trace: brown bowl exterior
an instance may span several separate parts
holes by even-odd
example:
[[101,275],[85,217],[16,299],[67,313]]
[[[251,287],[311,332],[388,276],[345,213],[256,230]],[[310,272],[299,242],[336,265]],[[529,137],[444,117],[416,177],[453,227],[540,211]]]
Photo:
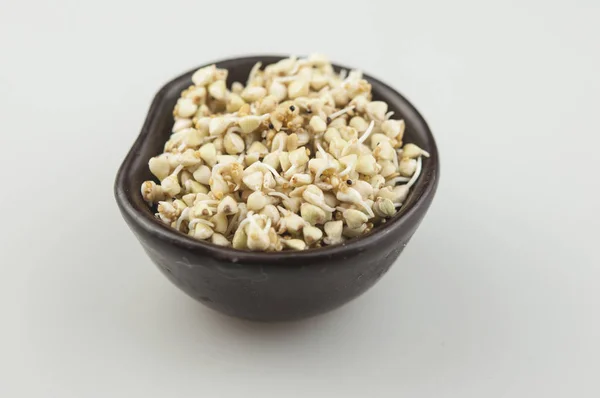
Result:
[[[153,178],[148,169],[148,158],[160,154],[172,128],[172,110],[181,91],[190,85],[192,70],[170,81],[156,94],[141,132],[118,171],[115,183],[115,197],[123,217],[149,256],[169,280],[189,295],[215,310],[231,316],[260,321],[279,321],[300,319],[332,310],[352,300],[374,285],[396,260],[420,224],[433,199],[439,181],[439,158],[434,138],[426,123],[414,107],[396,91],[374,78],[364,75],[372,85],[374,98],[386,101],[397,118],[402,116],[407,126],[405,141],[415,143],[430,152],[431,158],[423,160],[423,171],[404,205],[392,219],[365,236],[348,241],[341,245],[298,252],[260,253],[225,248],[193,239],[165,225],[156,219],[140,194],[140,187],[143,181]],[[284,58],[279,56],[252,56],[216,62],[217,66],[229,70],[228,84],[237,81],[244,82],[252,66],[259,61],[266,65]]]

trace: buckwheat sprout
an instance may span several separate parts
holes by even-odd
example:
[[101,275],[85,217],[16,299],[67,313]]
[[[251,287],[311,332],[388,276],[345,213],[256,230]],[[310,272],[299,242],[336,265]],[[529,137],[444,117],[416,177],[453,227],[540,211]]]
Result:
[[286,140],[282,139],[280,139],[279,142],[279,146],[276,150],[275,152],[278,153],[283,152],[284,148],[285,148]]
[[247,224],[252,222],[253,220],[256,225],[255,219],[254,221],[253,219],[253,215],[254,215],[253,211],[248,211],[245,218],[240,222],[236,230],[243,230]]
[[213,176],[217,175],[221,175],[222,171],[221,170],[228,165],[224,163],[218,163],[213,166],[211,171],[212,171],[211,175]]
[[343,177],[347,175],[351,172],[354,171],[356,164],[358,160],[358,157],[356,157],[355,156],[354,161],[348,163],[347,167],[341,172],[339,174],[340,177]]
[[300,78],[299,76],[282,76],[284,77],[279,77],[274,79],[274,81],[282,83],[289,82],[296,80]]
[[332,221],[325,223],[324,227],[324,231],[327,236],[324,238],[324,242],[329,245],[337,244],[343,242],[342,232],[343,228],[343,221],[339,220],[340,221]]
[[323,157],[324,159],[328,161],[329,159],[327,152],[325,151],[319,142],[317,142],[316,145],[319,152]]
[[406,183],[407,188],[411,188],[415,183],[419,177],[422,169],[422,161],[420,156],[417,160],[417,165],[415,171],[415,172],[408,182]]
[[251,212],[249,212],[249,216],[246,218],[250,221],[248,222],[257,228],[260,229],[261,229],[257,222],[255,218],[255,215],[253,214],[250,215]]
[[292,212],[280,206],[277,206],[277,209],[281,212],[283,216],[288,216],[286,215],[292,214]]
[[268,195],[270,196],[277,197],[281,198],[285,200],[290,200],[290,197],[280,192],[275,191],[273,192],[269,192]]
[[226,130],[225,134],[232,133],[243,133],[243,131],[237,126],[231,126]]
[[395,152],[392,157],[392,161],[396,171],[397,170],[398,170],[399,165],[398,160],[398,154],[399,153]]
[[182,171],[184,167],[183,165],[179,165],[179,167],[178,165],[170,175],[172,176],[176,176]]
[[326,162],[325,166],[320,167],[315,174],[315,180],[318,180],[324,171],[333,168],[335,168],[335,165],[331,162],[329,157],[326,152],[318,142],[317,141],[316,145],[319,152],[323,157],[323,158]]
[[352,105],[347,107],[333,113],[329,115],[329,119],[332,120],[333,120],[342,115],[356,108],[354,107],[356,106]]
[[192,127],[192,121],[191,119],[183,118],[179,118],[175,120],[172,130],[173,134],[183,129],[187,128]]
[[331,190],[334,188],[333,185],[325,183],[326,182],[316,182],[315,185],[319,187],[321,189],[327,191]]
[[393,178],[386,182],[389,185],[395,186],[396,185],[399,183],[405,183],[410,181],[410,178],[405,177],[401,176],[396,176],[398,177]]
[[326,163],[317,169],[315,175],[314,179],[315,181],[319,180],[323,172],[329,168],[329,165],[326,161]]
[[340,201],[352,203],[361,207],[365,209],[370,218],[375,216],[371,208],[362,198],[359,192],[352,188],[347,188],[347,191],[345,192],[338,191],[336,196]]
[[[291,75],[295,75],[301,67],[305,66],[309,64],[308,60],[299,60],[297,61],[296,61],[294,66],[292,70],[287,74]],[[291,57],[291,59],[296,59],[295,55],[294,57]]]
[[217,135],[213,136],[209,136],[202,138],[201,143],[202,144],[209,142],[217,138],[219,138],[219,136],[215,136]]
[[335,211],[335,208],[331,207],[325,203],[324,198],[320,197],[317,195],[311,192],[304,192],[303,196],[306,196],[310,198],[309,204],[310,203],[311,203],[317,206],[326,211],[331,212]]
[[237,230],[239,227],[237,225],[240,213],[239,212],[235,214],[232,217],[224,234],[224,236],[229,237],[235,228]]
[[293,164],[285,171],[286,172],[283,174],[292,175],[296,172],[298,166]]
[[359,206],[363,207],[367,213],[370,219],[371,218],[375,216],[373,211],[371,207],[361,199],[361,200],[356,202]]
[[356,139],[352,139],[347,142],[342,149],[340,156],[343,157],[347,155],[349,151],[355,147],[357,143],[357,141]]
[[299,251],[299,250],[303,250],[306,248],[306,244],[303,240],[299,239],[291,239],[285,240],[286,239],[282,240],[282,242],[285,246],[291,249]]
[[200,203],[208,205],[216,205],[220,203],[222,201],[211,199],[202,199],[204,200],[197,201],[196,204]]
[[276,179],[278,183],[283,183],[281,182],[282,180],[284,184],[285,183],[289,182],[284,178],[271,166],[265,163],[260,162],[256,162],[268,169],[273,175]]
[[261,62],[257,62],[252,68],[249,74],[246,85],[249,86],[252,81],[255,77],[257,73],[260,69],[262,65],[262,63]]
[[190,230],[194,228],[196,225],[197,224],[204,224],[212,228],[214,228],[214,224],[211,222],[207,220],[200,218],[193,218],[189,223],[188,227]]
[[363,134],[358,140],[358,144],[362,144],[369,136],[373,130],[375,123],[372,119],[367,129]]
[[357,139],[353,139],[347,142],[343,148],[341,152],[342,157],[348,154],[350,150],[351,150],[356,147],[357,147],[365,141],[366,141],[369,136],[371,133],[374,127],[374,121],[371,121],[371,122],[368,127],[365,131],[362,136]]
[[186,207],[182,212],[178,219],[177,220],[176,225],[176,229],[179,230],[183,221],[188,220],[190,209],[189,207]]

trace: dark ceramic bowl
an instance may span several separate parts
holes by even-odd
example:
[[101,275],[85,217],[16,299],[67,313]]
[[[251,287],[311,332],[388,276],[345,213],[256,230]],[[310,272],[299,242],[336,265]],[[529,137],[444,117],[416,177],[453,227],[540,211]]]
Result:
[[[141,182],[154,178],[148,170],[148,159],[162,152],[163,145],[169,137],[173,121],[172,110],[181,91],[190,85],[192,70],[167,83],[155,96],[140,134],[118,171],[115,184],[116,201],[125,220],[149,256],[169,280],[189,295],[215,310],[236,317],[262,321],[277,321],[299,319],[330,311],[354,299],[375,284],[396,260],[416,230],[431,204],[439,179],[439,158],[434,138],[425,121],[413,106],[397,92],[385,84],[369,76],[364,76],[372,85],[374,99],[385,100],[396,117],[403,117],[407,126],[405,142],[413,142],[430,152],[431,158],[424,159],[422,173],[402,208],[392,219],[365,236],[351,240],[341,245],[310,250],[273,253],[251,252],[222,247],[188,237],[157,220],[140,195]],[[229,70],[228,85],[235,81],[245,81],[252,66],[260,60],[264,65],[276,62],[282,58],[274,56],[257,56],[224,60],[215,64]]]

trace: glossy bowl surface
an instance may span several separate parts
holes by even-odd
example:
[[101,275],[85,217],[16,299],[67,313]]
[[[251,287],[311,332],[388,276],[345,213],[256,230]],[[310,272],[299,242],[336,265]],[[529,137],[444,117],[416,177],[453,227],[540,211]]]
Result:
[[[372,85],[374,99],[387,101],[396,118],[403,117],[407,126],[404,141],[414,143],[430,152],[431,158],[424,159],[422,173],[404,205],[394,217],[365,236],[348,241],[341,245],[298,252],[261,253],[225,248],[188,237],[157,220],[141,196],[140,189],[142,182],[153,178],[148,168],[148,159],[162,152],[163,145],[169,137],[173,121],[172,110],[181,91],[191,84],[191,75],[196,68],[167,83],[155,96],[140,134],[119,169],[114,186],[115,197],[123,217],[151,259],[169,280],[189,295],[213,309],[235,317],[261,321],[280,321],[304,318],[335,309],[357,297],[375,284],[396,260],[416,230],[431,204],[439,181],[439,158],[434,138],[425,121],[413,106],[400,94],[385,84],[367,75],[364,76]],[[235,81],[245,82],[251,67],[260,60],[265,65],[283,59],[278,56],[251,56],[216,62],[217,66],[229,70],[228,85]]]

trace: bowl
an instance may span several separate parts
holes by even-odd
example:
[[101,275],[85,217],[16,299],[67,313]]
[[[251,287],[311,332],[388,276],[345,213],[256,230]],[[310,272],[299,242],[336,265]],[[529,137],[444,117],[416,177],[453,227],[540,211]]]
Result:
[[[432,157],[424,159],[422,173],[399,212],[385,224],[377,227],[370,233],[334,246],[307,250],[264,253],[227,248],[196,240],[164,224],[156,218],[141,196],[140,189],[142,182],[153,178],[148,168],[148,159],[162,152],[163,146],[170,135],[173,121],[172,110],[182,90],[189,86],[195,68],[167,83],[154,97],[141,132],[118,170],[114,188],[115,197],[122,216],[150,258],[168,279],[186,293],[212,309],[231,316],[258,321],[284,321],[305,318],[332,310],[345,304],[362,294],[377,282],[397,259],[417,229],[432,202],[439,181],[439,158],[433,135],[422,117],[409,101],[389,86],[370,76],[364,75],[371,84],[374,99],[386,101],[397,118],[402,117],[406,123],[405,142],[413,142],[428,151]],[[259,61],[266,65],[284,58],[279,56],[250,56],[216,62],[217,67],[229,69],[228,86],[234,81],[245,81],[252,66]],[[337,70],[350,68],[334,65]]]

